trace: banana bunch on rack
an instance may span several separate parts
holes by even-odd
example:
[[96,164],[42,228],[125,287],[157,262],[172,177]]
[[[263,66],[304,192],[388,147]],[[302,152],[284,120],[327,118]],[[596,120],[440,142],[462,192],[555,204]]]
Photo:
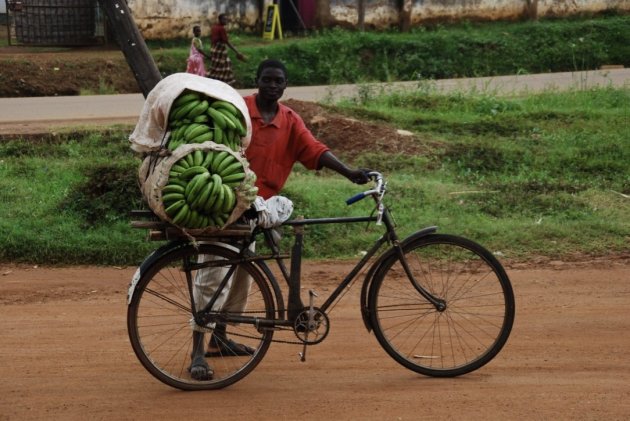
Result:
[[208,141],[213,141],[218,144],[223,144],[235,151],[239,150],[241,145],[241,138],[246,135],[247,131],[242,114],[234,105],[229,102],[208,97],[201,93],[187,90],[178,96],[171,106],[168,121],[168,128],[170,134],[166,148],[172,151],[184,144],[202,143]]
[[205,151],[197,149],[183,157],[173,164],[170,170],[168,181],[162,189],[162,200],[165,211],[175,225],[186,228],[195,229],[210,227],[220,227],[225,224],[235,207],[237,202],[235,188],[238,187],[247,201],[251,203],[256,197],[257,189],[254,185],[255,177],[250,170],[248,177],[242,162],[233,154],[225,150],[211,150]]

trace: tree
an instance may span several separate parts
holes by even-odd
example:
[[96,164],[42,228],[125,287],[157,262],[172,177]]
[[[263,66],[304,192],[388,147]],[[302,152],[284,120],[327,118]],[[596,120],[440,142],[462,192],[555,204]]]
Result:
[[317,2],[315,18],[315,26],[321,28],[325,28],[329,26],[331,22],[330,4],[330,0],[318,0]]
[[412,0],[398,0],[397,5],[399,13],[399,27],[400,31],[405,32],[410,30],[411,24],[411,12],[413,4]]
[[537,20],[538,16],[538,0],[526,0],[526,17],[530,20]]

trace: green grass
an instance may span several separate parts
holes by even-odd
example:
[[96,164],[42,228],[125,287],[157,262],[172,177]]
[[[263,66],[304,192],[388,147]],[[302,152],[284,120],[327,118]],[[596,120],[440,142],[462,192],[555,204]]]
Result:
[[441,140],[445,146],[434,154],[429,165],[437,170],[421,175],[423,185],[431,179],[435,184],[430,190],[429,203],[440,204],[446,215],[429,209],[433,221],[445,219],[449,228],[478,239],[491,247],[507,250],[513,255],[536,253],[551,255],[567,255],[573,252],[602,254],[611,251],[627,251],[630,232],[630,209],[627,198],[620,195],[630,193],[630,91],[606,88],[562,93],[549,93],[521,98],[509,99],[476,94],[435,95],[422,91],[346,101],[343,108],[357,116],[374,115],[397,126]]
[[99,82],[98,87],[96,90],[85,88],[80,89],[79,95],[85,96],[92,95],[111,95],[117,93],[116,88],[107,83],[103,78],[99,78]]
[[[104,133],[72,134],[35,141],[13,140],[0,144],[0,213],[4,216],[0,221],[1,242],[0,257],[1,261],[77,264],[121,264],[132,261],[152,247],[144,241],[144,233],[129,230],[127,211],[140,203],[135,174],[137,163],[127,147],[126,133],[113,131]],[[94,183],[104,179],[102,173],[110,173],[113,179],[121,179],[126,188],[116,193],[117,183],[111,182],[100,191],[94,188]],[[98,171],[99,168],[111,168],[112,171]],[[94,209],[98,209],[98,217],[94,217]],[[109,191],[119,194],[108,195]]]
[[[371,151],[359,156],[353,164],[381,170],[389,180],[388,198],[402,236],[428,225],[439,225],[440,231],[467,236],[508,258],[523,260],[542,255],[555,258],[628,252],[630,237],[630,124],[630,90],[608,88],[507,98],[475,93],[434,94],[421,86],[415,91],[385,95],[366,94],[338,105],[338,111],[354,117],[385,121],[414,132],[419,140],[435,146],[424,156],[403,156]],[[63,134],[35,140],[13,139],[0,144],[0,261],[39,263],[134,265],[159,244],[145,241],[145,232],[129,228],[128,210],[138,208],[137,169],[140,161],[131,154],[125,131],[114,129],[106,132]],[[326,170],[315,174],[297,165],[283,193],[295,203],[294,216],[318,217],[363,215],[372,211],[368,199],[347,207],[344,200],[357,192],[358,187]],[[366,250],[379,228],[361,224],[350,226],[309,227],[305,241],[307,257],[330,258],[350,258]]]

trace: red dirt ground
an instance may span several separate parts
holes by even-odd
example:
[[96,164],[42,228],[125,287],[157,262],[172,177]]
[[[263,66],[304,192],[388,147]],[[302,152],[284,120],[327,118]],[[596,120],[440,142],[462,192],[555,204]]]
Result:
[[[273,344],[265,359],[247,378],[221,391],[182,392],[161,384],[144,370],[133,353],[126,334],[126,291],[135,268],[89,267],[60,268],[0,265],[0,318],[2,322],[0,404],[0,420],[27,419],[83,420],[88,419],[186,419],[204,417],[252,420],[406,420],[429,419],[502,420],[514,419],[621,420],[630,416],[630,317],[630,258],[572,263],[552,262],[540,267],[507,267],[516,293],[517,315],[513,332],[504,350],[482,369],[456,379],[434,379],[412,373],[390,359],[362,324],[358,306],[358,283],[331,313],[331,333],[322,344],[308,348],[306,363],[299,362],[297,345]],[[331,284],[350,268],[346,262],[308,262],[303,271],[304,286],[325,295]]]

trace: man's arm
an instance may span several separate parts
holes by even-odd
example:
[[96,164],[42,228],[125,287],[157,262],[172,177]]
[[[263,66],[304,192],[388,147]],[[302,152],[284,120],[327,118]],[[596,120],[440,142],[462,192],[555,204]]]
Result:
[[358,184],[366,184],[369,180],[367,173],[370,170],[362,169],[351,169],[337,158],[332,152],[326,151],[321,156],[319,160],[319,165],[322,167],[328,168],[336,172],[350,180],[352,182]]

